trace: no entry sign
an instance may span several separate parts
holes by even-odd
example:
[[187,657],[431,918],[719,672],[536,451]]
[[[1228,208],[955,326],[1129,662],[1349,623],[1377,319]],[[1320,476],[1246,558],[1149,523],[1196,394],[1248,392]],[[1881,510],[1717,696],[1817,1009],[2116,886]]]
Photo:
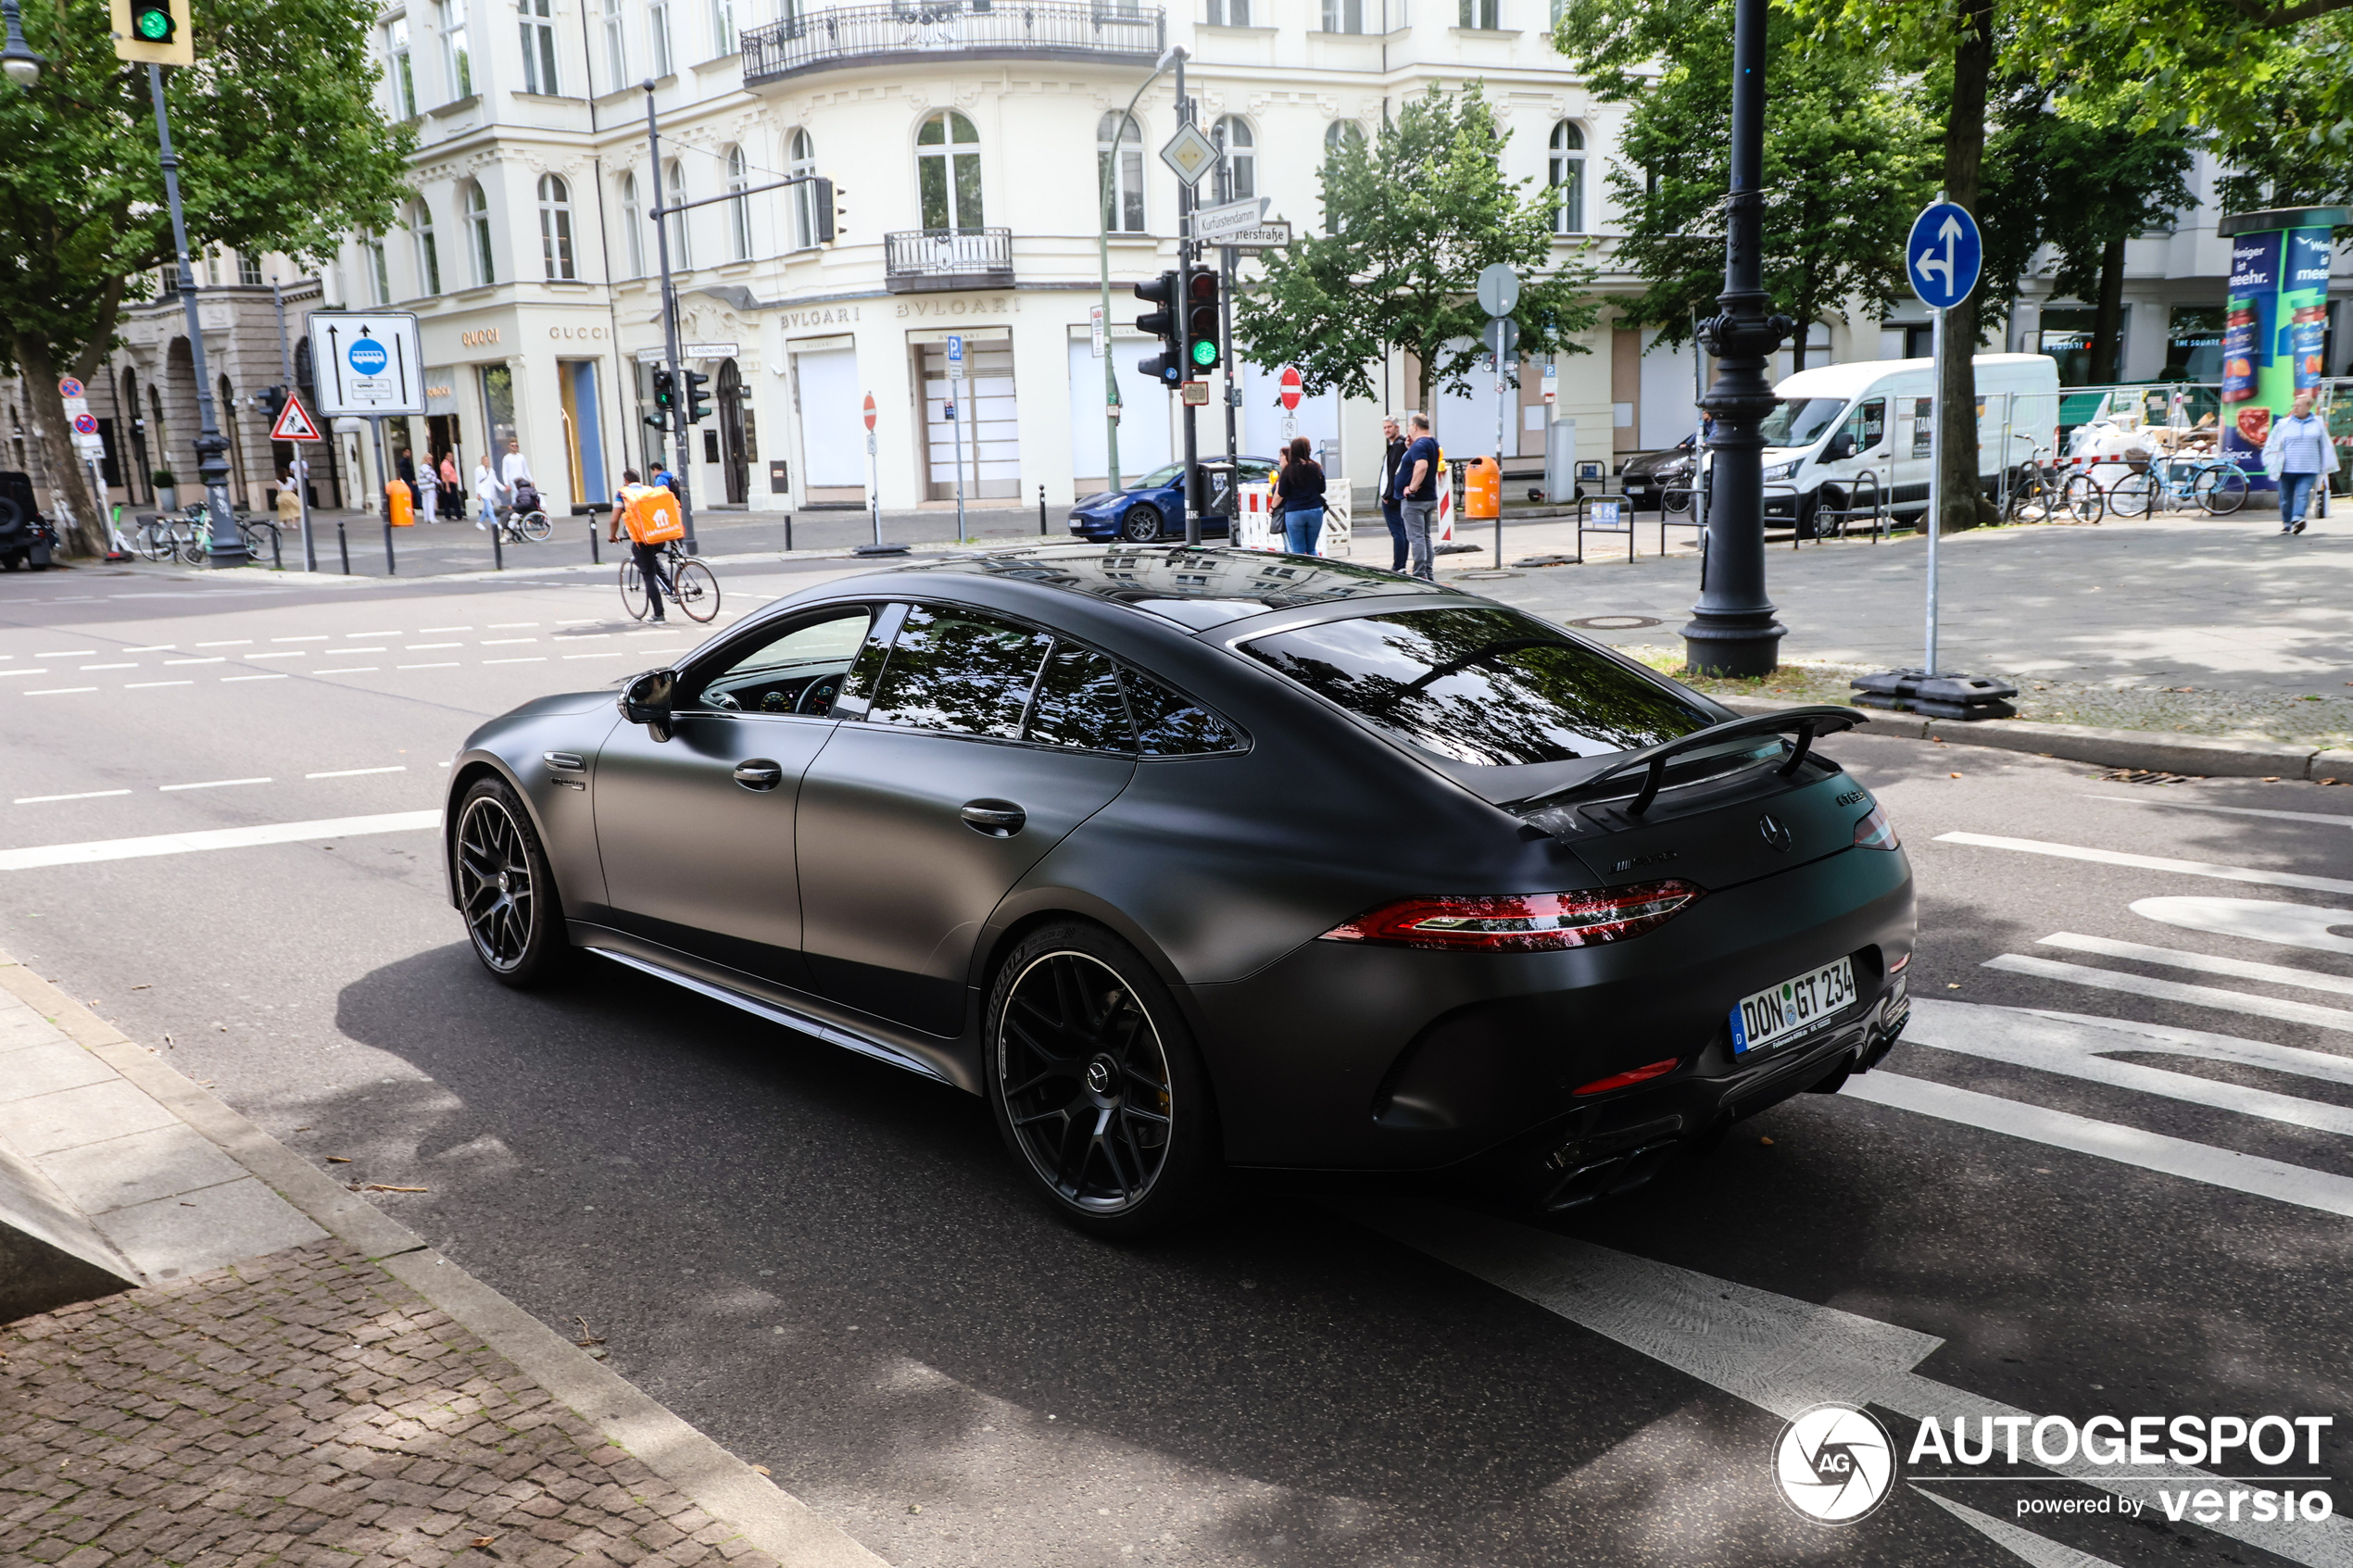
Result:
[[1279,375],[1279,402],[1288,412],[1295,410],[1302,400],[1303,388],[1302,375],[1296,367],[1286,366]]

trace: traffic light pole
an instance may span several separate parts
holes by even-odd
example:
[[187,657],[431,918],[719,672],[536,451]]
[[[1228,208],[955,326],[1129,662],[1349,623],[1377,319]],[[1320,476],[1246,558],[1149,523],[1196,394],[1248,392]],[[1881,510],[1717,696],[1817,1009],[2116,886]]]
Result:
[[[1193,548],[1202,545],[1202,486],[1198,462],[1196,406],[1185,398],[1185,389],[1191,380],[1192,365],[1189,322],[1193,262],[1192,223],[1195,192],[1191,183],[1180,179],[1178,186],[1179,244],[1176,296],[1172,302],[1180,374],[1177,389],[1182,411],[1186,545]],[[1181,56],[1174,67],[1177,120],[1180,126],[1193,123],[1193,114],[1185,85],[1185,63]]]
[[[200,480],[206,491],[210,527],[207,565],[217,569],[250,565],[250,559],[232,513],[227,486],[226,440],[220,434],[209,378],[178,179],[179,161],[170,135],[161,67],[150,62],[146,68],[159,142],[160,161],[175,245],[178,284],[184,307],[199,418],[199,433],[195,443]],[[102,491],[98,500],[103,512],[105,498]]]
[[[666,361],[674,387],[682,387],[676,303],[669,250],[662,169],[660,149],[654,80],[648,79],[642,83],[646,97],[654,199],[653,207],[664,316],[664,346]],[[685,533],[682,547],[686,555],[698,554],[689,481],[691,452],[686,409],[682,406],[670,411],[674,439],[673,479]]]

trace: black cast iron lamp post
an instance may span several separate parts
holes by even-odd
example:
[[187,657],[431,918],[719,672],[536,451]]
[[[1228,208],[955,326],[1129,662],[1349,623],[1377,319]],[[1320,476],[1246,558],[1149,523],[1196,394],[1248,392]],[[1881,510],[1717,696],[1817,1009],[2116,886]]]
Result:
[[30,49],[22,32],[18,0],[0,0],[0,16],[5,16],[6,45],[0,52],[0,68],[10,81],[28,88],[35,82],[45,61],[44,57]]
[[1712,481],[1701,595],[1684,632],[1688,665],[1695,672],[1721,677],[1769,674],[1778,665],[1778,642],[1785,633],[1765,592],[1760,425],[1777,401],[1767,373],[1770,357],[1794,328],[1789,318],[1768,312],[1768,297],[1761,286],[1761,150],[1765,96],[1767,0],[1736,0],[1726,278],[1718,314],[1699,325],[1700,342],[1716,359],[1716,377],[1701,405],[1716,420],[1708,443]]

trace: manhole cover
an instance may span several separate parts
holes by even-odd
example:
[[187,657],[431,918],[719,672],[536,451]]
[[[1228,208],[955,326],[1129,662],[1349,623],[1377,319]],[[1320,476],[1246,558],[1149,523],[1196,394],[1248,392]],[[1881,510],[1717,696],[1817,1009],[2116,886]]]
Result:
[[1664,621],[1656,618],[1630,615],[1603,615],[1572,620],[1566,622],[1568,626],[1581,629],[1612,631],[1645,629],[1665,624]]

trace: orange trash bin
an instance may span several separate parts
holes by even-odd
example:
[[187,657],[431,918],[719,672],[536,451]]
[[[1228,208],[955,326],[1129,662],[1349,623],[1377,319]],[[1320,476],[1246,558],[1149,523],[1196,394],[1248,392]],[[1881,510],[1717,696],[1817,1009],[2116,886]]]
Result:
[[1471,459],[1466,467],[1465,516],[1466,520],[1492,521],[1500,517],[1501,474],[1499,462],[1489,457],[1481,456]]
[[384,484],[387,502],[387,517],[391,526],[403,528],[414,525],[413,504],[409,487],[405,482],[393,480]]

